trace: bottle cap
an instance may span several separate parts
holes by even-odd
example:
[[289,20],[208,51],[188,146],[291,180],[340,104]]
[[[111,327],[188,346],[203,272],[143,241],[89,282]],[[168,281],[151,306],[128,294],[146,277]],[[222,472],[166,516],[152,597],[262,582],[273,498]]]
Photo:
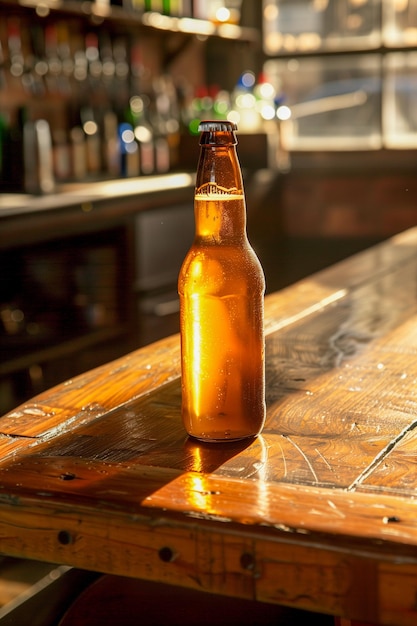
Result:
[[232,132],[237,130],[237,125],[235,122],[227,121],[210,120],[206,120],[199,123],[198,132],[207,132],[205,131],[212,132]]

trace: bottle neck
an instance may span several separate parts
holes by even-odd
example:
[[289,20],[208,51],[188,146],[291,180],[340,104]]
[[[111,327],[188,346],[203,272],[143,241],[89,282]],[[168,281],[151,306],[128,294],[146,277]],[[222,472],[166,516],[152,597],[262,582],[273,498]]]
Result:
[[221,135],[220,140],[217,144],[202,142],[196,180],[195,205],[196,237],[203,239],[208,243],[232,243],[241,242],[246,239],[246,210],[242,176],[232,133],[213,133],[209,135]]

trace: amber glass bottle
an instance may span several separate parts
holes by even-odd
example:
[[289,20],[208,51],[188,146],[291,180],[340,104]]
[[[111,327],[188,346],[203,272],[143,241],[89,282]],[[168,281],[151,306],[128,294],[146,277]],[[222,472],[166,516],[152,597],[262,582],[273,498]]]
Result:
[[182,377],[182,414],[185,428],[190,435],[204,441],[223,441],[255,436],[261,431],[265,418],[265,385],[263,311],[265,283],[262,267],[248,240],[246,230],[246,210],[242,176],[236,150],[236,124],[220,121],[205,121],[200,124],[200,155],[197,172],[194,207],[196,229],[194,242],[183,263],[179,277]]

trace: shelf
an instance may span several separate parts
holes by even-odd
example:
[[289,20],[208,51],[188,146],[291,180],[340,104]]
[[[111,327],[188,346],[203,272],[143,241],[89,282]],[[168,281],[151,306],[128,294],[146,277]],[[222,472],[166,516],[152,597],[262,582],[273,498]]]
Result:
[[164,31],[177,32],[202,36],[216,36],[221,38],[252,42],[258,42],[260,37],[258,31],[254,29],[233,24],[224,24],[216,25],[209,21],[185,17],[180,18],[166,16],[153,12],[144,13],[141,19],[142,23],[147,26]]
[[31,350],[30,347],[23,353],[13,355],[11,353],[8,359],[0,364],[0,376],[6,376],[21,371],[35,364],[61,359],[81,352],[100,344],[115,340],[127,335],[126,324],[87,333],[83,335],[74,336],[66,340],[61,341],[36,349]]
[[[109,20],[118,23],[138,27],[142,26],[163,32],[173,32],[204,37],[215,37],[257,43],[260,39],[260,35],[257,29],[233,24],[221,24],[217,25],[209,21],[188,17],[176,17],[166,16],[156,12],[136,12],[103,3],[96,3],[89,0],[82,2],[74,0],[20,0],[17,5],[24,9],[34,9],[39,17],[46,17],[52,11],[90,19],[98,24],[105,20]],[[1,0],[0,4],[4,4],[16,7],[16,2],[12,0]]]
[[265,0],[263,15],[263,43],[265,55],[270,58],[287,58],[311,56],[344,55],[372,52],[407,51],[417,48],[417,0],[402,2],[394,0],[368,0],[364,2],[353,2],[349,0],[335,0],[331,2],[319,3],[312,0],[300,0],[296,3],[289,0]]
[[[0,222],[10,219],[20,219],[25,215],[44,214],[50,212],[58,212],[66,209],[75,211],[84,223],[89,214],[93,214],[96,221],[95,210],[107,201],[113,202],[115,206],[123,200],[131,200],[134,205],[134,213],[149,208],[148,198],[163,196],[162,203],[169,203],[175,193],[185,191],[188,195],[194,187],[195,175],[185,172],[175,172],[166,174],[88,182],[63,183],[58,185],[54,193],[37,196],[26,194],[0,193]],[[0,238],[0,248],[11,248],[10,241],[1,231]],[[118,207],[118,218],[124,213]],[[101,212],[99,219],[103,219]]]

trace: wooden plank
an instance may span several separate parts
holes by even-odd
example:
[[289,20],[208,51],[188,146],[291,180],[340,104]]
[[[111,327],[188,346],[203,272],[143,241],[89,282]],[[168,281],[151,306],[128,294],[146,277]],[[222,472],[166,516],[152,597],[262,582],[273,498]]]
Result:
[[57,428],[60,432],[101,415],[131,399],[149,392],[168,381],[178,377],[180,372],[179,351],[179,336],[172,336],[76,377],[40,394],[32,400],[11,411],[0,419],[0,432],[6,436],[27,437],[53,436],[53,428]]
[[[226,481],[189,474],[176,478],[165,475],[166,484],[141,501],[144,507],[156,507],[156,516],[147,517],[140,503],[144,490],[138,474],[122,484],[132,489],[134,496],[127,508],[103,510],[103,498],[95,500],[96,508],[77,499],[82,490],[78,488],[76,501],[44,492],[42,504],[24,495],[12,503],[1,502],[0,545],[12,554],[51,559],[84,568],[142,578],[220,594],[281,604],[381,623],[411,626],[417,618],[415,603],[415,580],[417,573],[415,549],[390,548],[384,541],[369,542],[363,529],[364,523],[370,531],[378,519],[381,527],[388,527],[379,516],[390,511],[393,499],[383,497],[371,507],[369,497],[336,493],[331,490],[304,490],[302,499],[296,489],[283,486],[264,496],[269,501],[268,508],[274,501],[273,519],[296,520],[297,526],[287,526],[283,523],[268,528],[268,510],[257,510],[262,501],[259,484],[253,483],[231,491],[228,499],[221,490]],[[231,514],[235,514],[237,500],[247,505],[247,517],[241,521],[238,533],[233,522],[219,516],[218,500],[229,500]],[[187,495],[194,512],[176,518],[172,513],[162,514],[157,500],[167,502],[168,491],[175,510],[179,505],[178,499]],[[328,535],[316,534],[308,529],[314,527],[313,518],[327,519]],[[415,511],[402,521],[415,539]],[[103,480],[98,490],[105,499],[105,491],[116,485]],[[337,541],[329,539],[335,525],[345,535]],[[360,536],[357,541],[347,538],[355,528]],[[68,486],[71,482],[60,479],[62,485]],[[132,508],[132,500],[137,501],[138,509]],[[88,474],[91,470],[86,464],[84,469]]]
[[374,464],[371,471],[365,474],[355,487],[356,489],[364,492],[378,494],[382,492],[386,494],[392,494],[404,497],[416,498],[417,492],[417,435],[415,429],[417,425],[416,419],[411,425],[403,432],[398,440],[384,456],[379,462]]
[[[376,495],[336,489],[262,480],[262,475],[243,478],[226,476],[222,465],[222,472],[206,474],[201,471],[190,471],[140,464],[131,459],[115,462],[99,459],[54,455],[54,449],[50,456],[33,454],[10,461],[1,471],[0,503],[14,505],[14,515],[24,516],[27,503],[39,510],[66,506],[80,523],[89,510],[102,511],[102,523],[105,527],[113,515],[121,514],[128,525],[135,516],[143,517],[151,526],[158,517],[187,520],[218,521],[233,524],[262,527],[264,533],[269,528],[290,535],[308,535],[311,539],[320,535],[332,544],[337,536],[339,541],[354,544],[362,541],[368,551],[384,542],[392,543],[385,549],[395,557],[402,549],[414,558],[417,539],[416,501],[380,493]],[[204,453],[197,444],[193,453],[199,462]],[[236,457],[236,449],[229,449],[230,458]],[[185,452],[190,453],[190,442],[187,442]]]
[[254,440],[212,447],[187,438],[180,419],[179,336],[168,338],[58,386],[0,419],[0,550],[4,553],[152,580],[243,598],[251,598],[386,624],[412,625],[417,621],[415,594],[417,530],[414,459],[417,364],[417,229],[266,299],[267,423],[261,436]]
[[412,228],[388,240],[361,252],[274,294],[270,294],[265,301],[265,327],[268,334],[281,328],[341,299],[350,291],[362,286],[369,284],[398,268],[405,267],[416,258],[417,228]]

